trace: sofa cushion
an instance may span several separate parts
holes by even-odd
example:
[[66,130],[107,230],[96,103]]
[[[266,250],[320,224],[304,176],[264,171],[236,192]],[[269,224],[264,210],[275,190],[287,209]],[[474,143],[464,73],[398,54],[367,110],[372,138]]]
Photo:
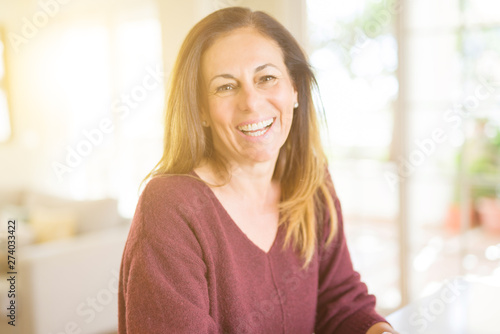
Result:
[[88,200],[82,201],[65,199],[49,195],[34,193],[29,193],[25,199],[25,204],[29,212],[33,212],[42,208],[46,210],[63,210],[58,213],[66,212],[67,216],[70,212],[75,218],[75,233],[79,234],[84,233],[88,233],[102,230],[120,224],[122,219],[118,212],[117,200],[111,198],[96,200]]
[[35,241],[40,243],[66,238],[72,237],[75,235],[77,224],[77,215],[74,210],[66,208],[49,208],[40,206],[41,207],[35,207],[30,210],[29,222],[35,237]]

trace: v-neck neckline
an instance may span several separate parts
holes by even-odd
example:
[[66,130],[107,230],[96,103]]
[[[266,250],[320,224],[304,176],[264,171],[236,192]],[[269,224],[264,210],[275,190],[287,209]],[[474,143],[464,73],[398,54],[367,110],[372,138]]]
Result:
[[[203,186],[209,189],[209,195],[219,208],[219,211],[222,211],[225,216],[230,223],[237,231],[237,233],[241,235],[252,247],[265,256],[269,256],[275,247],[278,241],[279,234],[281,229],[281,224],[278,223],[277,229],[275,234],[274,239],[269,249],[266,251],[260,247],[247,236],[230,215],[226,209],[222,204],[213,191],[208,185],[204,183]],[[192,173],[201,180],[202,180],[200,176],[193,170]]]

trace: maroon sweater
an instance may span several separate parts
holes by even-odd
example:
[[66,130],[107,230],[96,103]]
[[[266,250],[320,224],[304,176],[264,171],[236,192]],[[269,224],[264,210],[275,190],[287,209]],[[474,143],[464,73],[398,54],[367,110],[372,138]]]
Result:
[[280,333],[321,334],[364,334],[374,324],[385,320],[374,311],[375,297],[367,293],[366,285],[360,281],[360,276],[353,268],[344,237],[341,207],[332,187],[339,223],[338,233],[328,249],[317,249],[308,270],[301,270],[302,261],[290,247],[283,251],[284,227],[280,225],[272,248],[266,253],[249,240],[231,218],[209,187],[201,182],[185,176],[172,176],[165,178],[156,178],[150,181],[140,197],[122,259],[119,288],[119,333],[168,333],[181,334],[228,333],[243,334],[247,333],[272,334]]

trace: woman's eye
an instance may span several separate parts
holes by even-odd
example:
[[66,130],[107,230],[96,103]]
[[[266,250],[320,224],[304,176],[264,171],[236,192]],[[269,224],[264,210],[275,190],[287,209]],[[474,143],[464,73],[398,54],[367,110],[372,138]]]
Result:
[[221,86],[220,86],[216,88],[216,92],[224,92],[229,91],[235,88],[233,86],[232,84],[226,84]]
[[263,76],[260,81],[265,83],[274,81],[276,78],[275,76],[269,75],[265,75],[267,76]]
[[258,84],[264,87],[269,87],[274,86],[274,85],[277,81],[277,77],[276,77],[272,75],[266,75],[259,78]]

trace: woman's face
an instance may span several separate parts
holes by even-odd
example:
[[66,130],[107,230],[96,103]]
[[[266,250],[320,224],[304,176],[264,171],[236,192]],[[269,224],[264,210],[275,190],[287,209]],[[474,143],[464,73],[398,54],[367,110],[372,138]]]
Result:
[[230,163],[247,164],[269,161],[275,163],[281,147],[285,142],[291,128],[294,105],[297,101],[297,93],[285,65],[281,49],[276,42],[262,35],[252,28],[240,28],[220,37],[206,51],[202,57],[202,71],[204,88],[207,95],[207,110],[202,110],[202,116],[208,123],[212,132],[215,150],[226,158]]

